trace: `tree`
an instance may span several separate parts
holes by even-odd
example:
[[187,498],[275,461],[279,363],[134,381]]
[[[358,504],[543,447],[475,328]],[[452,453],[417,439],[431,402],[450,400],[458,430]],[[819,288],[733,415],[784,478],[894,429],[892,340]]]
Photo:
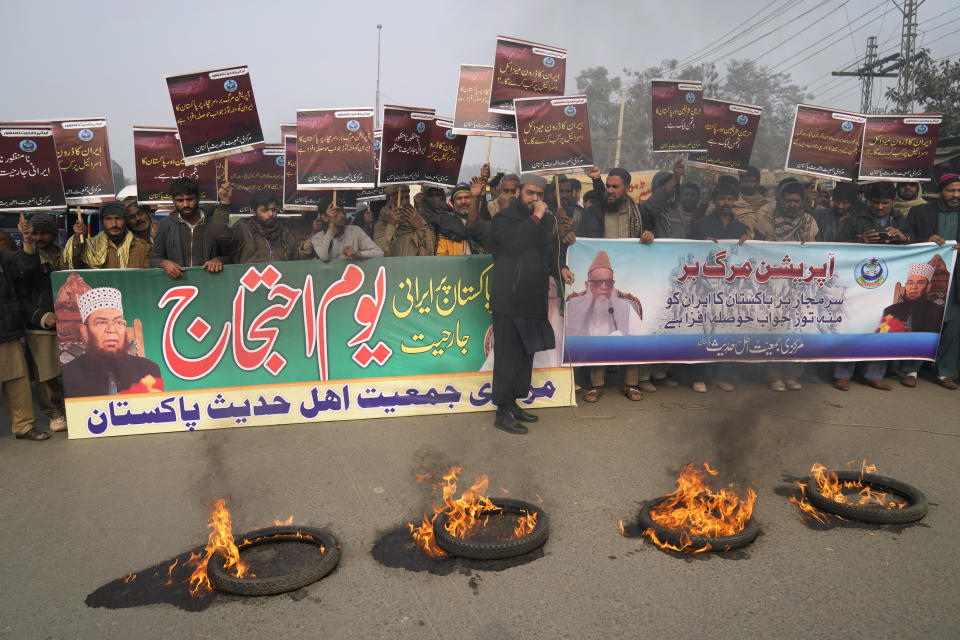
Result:
[[[943,114],[940,136],[944,138],[960,135],[960,62],[945,59],[938,63],[930,57],[929,51],[925,49],[919,53],[915,64],[914,89],[907,97],[918,105],[917,111]],[[898,102],[903,96],[894,88],[890,88],[886,95],[891,101]]]
[[639,71],[622,70],[629,80],[624,84],[620,77],[610,78],[605,67],[586,69],[577,76],[577,89],[588,96],[591,132],[596,164],[604,169],[613,165],[619,118],[620,87],[627,86],[620,165],[633,169],[668,168],[676,157],[672,154],[653,154],[651,141],[651,81],[656,78],[676,78],[703,82],[705,96],[750,103],[764,108],[753,156],[753,164],[763,168],[779,169],[783,166],[789,134],[792,126],[795,105],[808,97],[804,90],[790,81],[790,74],[772,73],[750,61],[730,61],[726,67],[726,76],[721,82],[714,63],[706,63],[676,71],[677,60],[665,60],[658,66]]

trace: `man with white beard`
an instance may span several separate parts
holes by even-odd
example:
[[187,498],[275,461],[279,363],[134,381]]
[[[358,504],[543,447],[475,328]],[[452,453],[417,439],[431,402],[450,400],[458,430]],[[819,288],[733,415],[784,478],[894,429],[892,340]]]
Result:
[[[588,271],[586,290],[567,301],[567,335],[596,336],[640,335],[648,333],[643,325],[636,299],[615,289],[614,273],[607,253],[600,250],[593,260]],[[639,365],[624,366],[624,379],[621,392],[633,401],[643,397],[637,386],[639,381]],[[583,394],[586,402],[596,402],[602,394],[606,367],[590,367],[591,387]]]

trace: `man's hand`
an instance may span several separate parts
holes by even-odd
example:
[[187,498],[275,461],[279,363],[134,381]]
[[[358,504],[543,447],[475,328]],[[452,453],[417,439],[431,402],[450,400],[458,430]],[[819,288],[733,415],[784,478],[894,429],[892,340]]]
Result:
[[540,200],[534,202],[533,207],[533,215],[539,219],[542,219],[547,210],[547,206],[545,202]]
[[745,235],[741,236],[738,242],[738,245],[741,246],[745,243],[744,242],[751,239],[749,234],[743,234]]
[[232,195],[232,187],[229,182],[225,182],[218,188],[218,196],[220,204],[224,205],[228,205],[231,203]]
[[57,318],[55,313],[51,312],[46,312],[42,317],[40,323],[42,328],[47,329],[52,329],[56,327],[57,322]]
[[[931,235],[927,242],[933,242],[940,246],[944,246],[945,242],[943,238],[938,235]],[[954,248],[956,249],[956,245]]]
[[652,231],[646,230],[640,236],[639,240],[641,244],[650,244],[654,241],[655,237]]
[[26,253],[33,253],[35,250],[35,241],[32,223],[26,219],[23,213],[21,211],[18,225],[18,229],[22,235],[23,248]]
[[484,163],[481,167],[480,173],[480,177],[485,184],[489,179],[491,174],[490,167],[489,163]]
[[405,205],[402,211],[405,219],[415,231],[421,229],[424,223],[424,222],[418,211],[413,208]]
[[81,214],[77,214],[76,220],[72,228],[75,236],[83,237],[86,232],[86,226],[83,221]]
[[712,237],[706,237],[707,242],[708,241],[712,241],[714,243],[718,243],[718,241],[716,238]]
[[677,182],[679,183],[682,179],[684,172],[684,162],[682,157],[675,162],[673,169],[673,175]]
[[350,259],[354,258],[357,254],[357,250],[350,246],[343,246],[343,253],[346,258]]
[[907,242],[908,239],[906,235],[899,230],[889,225],[886,229],[889,239],[892,241],[903,243]]
[[573,231],[569,231],[562,237],[562,242],[568,245],[573,245],[576,241],[576,236]]
[[587,175],[591,180],[600,179],[602,178],[602,174],[600,170],[596,166],[592,166],[586,170]]
[[163,260],[160,265],[160,266],[165,272],[168,277],[175,279],[182,277],[184,273],[184,271],[182,267],[176,263],[170,260]]
[[566,267],[561,268],[561,276],[565,284],[569,285],[573,284],[575,278],[573,273]]
[[222,271],[223,266],[222,261],[218,258],[212,258],[204,263],[202,267],[204,270],[210,273],[217,273]]
[[384,220],[386,224],[391,225],[395,227],[398,226],[403,217],[402,207],[409,207],[408,203],[399,208],[392,208],[384,207],[381,211],[381,216]]
[[471,179],[470,192],[473,197],[478,198],[484,193],[486,186],[486,178],[482,177],[483,176],[477,177],[476,176]]
[[879,243],[880,239],[879,235],[879,231],[875,229],[871,229],[861,234],[861,240],[865,243],[871,243],[869,244]]

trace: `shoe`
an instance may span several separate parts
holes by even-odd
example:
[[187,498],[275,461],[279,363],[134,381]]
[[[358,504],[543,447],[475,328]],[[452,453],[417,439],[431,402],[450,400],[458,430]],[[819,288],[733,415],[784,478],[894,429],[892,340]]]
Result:
[[603,387],[592,387],[583,393],[582,398],[585,402],[591,403],[595,403],[599,401],[603,394]]
[[915,388],[917,385],[917,381],[918,379],[916,374],[907,374],[900,381],[902,385],[911,388]]
[[662,377],[658,377],[655,375],[651,377],[651,381],[655,384],[667,388],[674,388],[680,385],[676,380],[669,377],[664,373]]
[[522,422],[529,422],[533,423],[538,421],[538,416],[526,411],[521,407],[515,403],[510,409],[510,412],[515,419]]
[[30,430],[26,432],[15,436],[16,439],[24,439],[34,441],[40,441],[50,439],[51,435],[47,432],[43,432],[39,431],[32,427]]
[[960,386],[952,378],[946,377],[937,377],[937,383],[941,386],[949,390],[957,390]]
[[652,393],[657,391],[657,388],[653,385],[651,381],[647,380],[643,380],[638,382],[639,383],[635,386],[644,392]]
[[698,380],[697,382],[692,383],[692,388],[694,392],[701,393],[707,393],[706,383]]
[[871,387],[875,389],[887,391],[891,390],[892,388],[881,380],[871,380],[865,379],[861,381],[865,385]]
[[512,434],[524,434],[528,433],[528,428],[516,420],[511,412],[508,411],[501,413],[498,409],[494,424],[496,428]]
[[726,381],[720,380],[714,380],[713,382],[714,386],[725,392],[731,392],[735,389],[734,385]]
[[838,378],[833,380],[833,386],[837,389],[841,391],[849,391],[849,379]]
[[630,385],[623,384],[620,389],[620,392],[630,400],[635,402],[643,399],[642,393],[638,387]]
[[57,432],[62,432],[67,430],[67,423],[65,417],[60,417],[51,420],[49,427],[50,431]]
[[787,377],[784,381],[787,389],[793,391],[801,390],[803,385],[796,380],[797,379]]
[[783,380],[776,380],[770,383],[770,390],[777,392],[782,392],[786,391],[786,387]]

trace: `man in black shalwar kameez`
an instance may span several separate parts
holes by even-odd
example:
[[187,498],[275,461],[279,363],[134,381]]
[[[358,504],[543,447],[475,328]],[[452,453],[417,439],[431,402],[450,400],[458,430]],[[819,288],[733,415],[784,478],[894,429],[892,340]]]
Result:
[[535,422],[537,417],[518,406],[515,400],[528,396],[531,381],[533,357],[536,352],[555,348],[555,336],[548,320],[547,305],[549,277],[561,277],[570,284],[574,278],[568,269],[560,264],[560,247],[554,216],[547,215],[547,205],[542,201],[546,180],[536,174],[521,175],[518,197],[492,219],[493,268],[490,284],[490,308],[492,313],[494,360],[492,399],[497,408],[494,426],[510,433],[526,434],[527,428],[518,421]]

